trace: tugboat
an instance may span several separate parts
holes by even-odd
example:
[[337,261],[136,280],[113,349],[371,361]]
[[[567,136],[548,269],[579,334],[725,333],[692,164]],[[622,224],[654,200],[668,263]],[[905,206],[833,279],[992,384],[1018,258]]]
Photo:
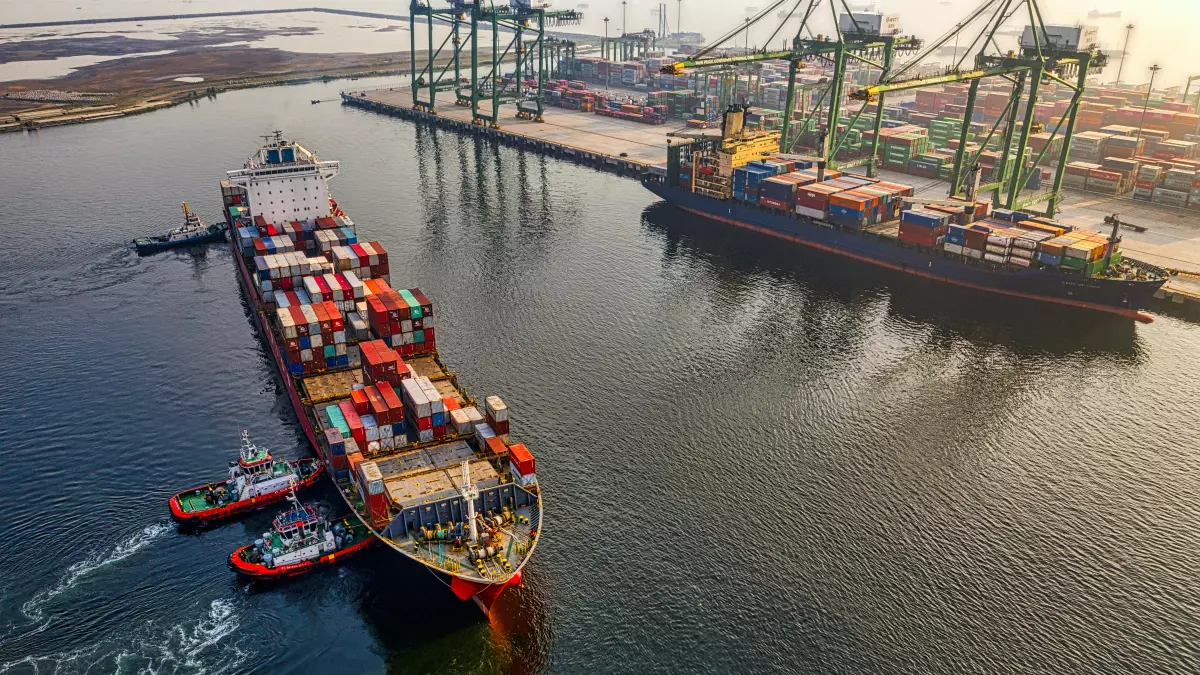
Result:
[[240,575],[257,579],[275,579],[299,576],[320,566],[338,562],[369,546],[374,540],[373,533],[354,516],[331,524],[312,504],[300,504],[292,491],[287,496],[293,507],[274,518],[271,531],[265,533],[251,545],[234,550],[229,559],[229,566]]
[[249,511],[256,510],[283,500],[294,486],[307,487],[319,477],[323,470],[319,459],[310,458],[288,461],[276,461],[267,448],[257,446],[250,441],[247,432],[243,430],[239,459],[231,463],[227,480],[196,487],[176,494],[169,501],[172,516],[180,522],[203,525]]
[[195,213],[190,210],[186,202],[181,203],[185,218],[184,224],[172,230],[165,235],[138,238],[133,242],[139,254],[145,254],[176,247],[224,240],[227,225],[223,223],[206,226]]

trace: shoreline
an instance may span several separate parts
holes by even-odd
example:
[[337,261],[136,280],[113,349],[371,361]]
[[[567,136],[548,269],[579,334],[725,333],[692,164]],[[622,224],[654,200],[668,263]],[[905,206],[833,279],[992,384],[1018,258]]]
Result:
[[406,62],[386,67],[353,67],[275,74],[252,79],[214,80],[212,84],[197,82],[197,88],[174,90],[167,88],[113,96],[97,105],[78,105],[62,104],[38,107],[35,101],[30,101],[31,106],[26,110],[0,115],[0,133],[13,133],[74,124],[80,124],[136,115],[172,107],[206,98],[214,98],[219,94],[243,89],[304,84],[313,82],[362,77],[384,77],[410,74],[410,65]]

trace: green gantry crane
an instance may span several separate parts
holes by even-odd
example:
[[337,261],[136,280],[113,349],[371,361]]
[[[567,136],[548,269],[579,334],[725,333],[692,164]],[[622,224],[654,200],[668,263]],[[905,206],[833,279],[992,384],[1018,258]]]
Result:
[[[1182,102],[1186,103],[1190,92],[1191,86],[1194,81],[1200,80],[1200,75],[1188,76],[1187,80],[1182,98]],[[1195,108],[1196,113],[1200,113],[1200,91],[1198,91]]]
[[[1047,201],[1046,215],[1052,218],[1061,199],[1061,187],[1081,99],[1085,90],[1087,76],[1107,65],[1107,56],[1093,47],[1081,45],[1066,49],[1054,44],[1049,36],[1036,0],[986,0],[953,29],[934,42],[914,60],[876,84],[860,88],[851,94],[852,98],[868,101],[884,94],[955,82],[970,82],[964,113],[964,120],[951,174],[950,196],[963,195],[965,178],[1003,122],[1001,158],[988,183],[980,186],[980,191],[994,191],[993,202],[1011,209]],[[1035,110],[1041,85],[1051,81],[1067,88],[1073,93],[1066,114],[1066,125],[1058,124],[1028,171],[1023,168],[1030,136],[1035,126]],[[967,143],[980,81],[990,77],[1004,77],[1014,84],[1006,112],[997,119],[976,154],[970,156]],[[983,18],[983,27],[970,43],[962,58],[943,75],[903,80],[904,75],[924,58],[965,32],[965,26]],[[996,45],[995,35],[1008,19],[1023,8],[1029,20],[1034,45],[1004,52]],[[1063,140],[1051,190],[1021,200],[1019,196],[1061,132]],[[1016,122],[1026,86],[1029,90],[1021,128],[1016,132]],[[978,46],[972,69],[962,70],[963,60]],[[987,54],[988,47],[994,48],[997,53]]]
[[[436,115],[436,96],[439,91],[456,91],[455,104],[471,106],[473,123],[499,128],[499,110],[502,103],[515,101],[518,117],[541,121],[544,108],[543,90],[552,56],[567,47],[561,41],[548,45],[545,27],[578,24],[582,19],[582,14],[574,10],[555,11],[533,6],[528,0],[510,0],[509,5],[484,5],[477,1],[451,0],[449,7],[434,8],[428,0],[410,0],[410,57],[414,108]],[[416,17],[423,17],[427,25],[427,48],[424,53],[424,65],[418,70]],[[488,62],[481,66],[479,48],[481,28],[491,32],[491,47],[487,55]],[[522,74],[532,69],[537,73],[537,85],[534,91],[522,91]],[[450,25],[450,32],[435,48],[433,26],[435,21]],[[469,79],[464,77],[461,58],[469,43]],[[511,60],[514,65],[512,78],[502,78],[501,64]],[[512,34],[502,50],[500,44],[500,32]],[[485,113],[480,108],[480,101],[490,100],[491,110]],[[450,56],[443,57],[441,52],[451,43]],[[575,45],[571,43],[567,53],[573,54]],[[530,41],[525,39],[527,32],[535,36]]]
[[[917,52],[923,43],[915,37],[873,34],[857,19],[844,0],[839,0],[853,30],[843,33],[839,27],[838,0],[830,1],[836,35],[827,37],[819,35],[806,39],[801,36],[821,0],[808,0],[802,15],[800,25],[789,49],[753,51],[749,53],[719,56],[708,56],[721,45],[753,26],[790,0],[776,0],[741,25],[723,36],[688,59],[663,68],[662,73],[679,75],[686,69],[724,68],[770,60],[786,60],[790,65],[780,145],[780,152],[791,152],[800,135],[820,109],[824,100],[828,97],[826,131],[822,136],[818,165],[820,171],[835,165],[834,159],[856,121],[868,108],[867,104],[861,107],[844,134],[837,134],[848,59],[854,59],[881,72],[881,79],[889,74],[896,54]],[[819,57],[832,65],[833,73],[826,82],[797,86],[796,77],[801,61]],[[883,115],[883,103],[878,99],[874,117],[874,133],[870,155],[837,165],[843,168],[866,164],[869,175],[874,176]],[[799,131],[793,131],[793,119],[797,93],[821,87],[825,88],[799,127]],[[787,17],[794,15],[807,0],[797,0]],[[779,31],[778,27],[767,41],[771,42]]]
[[645,57],[648,53],[656,48],[657,36],[653,31],[648,29],[635,33],[626,33],[616,37],[608,38],[601,38],[601,58],[610,61],[627,61],[632,59]]

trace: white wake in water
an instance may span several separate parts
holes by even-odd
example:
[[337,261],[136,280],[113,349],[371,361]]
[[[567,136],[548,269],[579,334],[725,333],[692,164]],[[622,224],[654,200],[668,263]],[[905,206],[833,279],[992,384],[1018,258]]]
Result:
[[0,675],[11,672],[101,672],[124,673],[227,673],[247,671],[242,666],[251,654],[234,641],[226,639],[238,630],[240,623],[235,600],[217,599],[210,603],[207,613],[199,618],[186,621],[164,630],[156,622],[148,621],[139,629],[118,634],[111,639],[86,647],[43,656],[29,656],[7,663],[0,663]]
[[76,586],[82,579],[96,571],[124,560],[149,546],[152,543],[172,530],[169,524],[161,523],[147,526],[127,539],[119,543],[110,550],[97,552],[83,560],[72,564],[56,586],[40,591],[22,605],[22,612],[32,621],[41,621],[44,615],[44,608],[47,603]]

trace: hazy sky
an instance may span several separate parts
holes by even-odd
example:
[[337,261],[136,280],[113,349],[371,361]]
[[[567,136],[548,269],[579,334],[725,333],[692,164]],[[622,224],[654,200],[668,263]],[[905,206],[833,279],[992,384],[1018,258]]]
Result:
[[[1149,64],[1157,62],[1164,67],[1155,84],[1181,85],[1188,74],[1200,74],[1200,0],[1142,0],[1136,3],[1117,0],[1041,0],[1042,14],[1048,23],[1084,23],[1099,26],[1102,45],[1110,49],[1120,49],[1126,23],[1135,23],[1123,79],[1128,82],[1146,82]],[[351,8],[407,15],[407,0],[43,0],[0,0],[1,23],[99,16],[125,16],[136,14],[186,13],[235,9],[319,6]],[[929,39],[937,37],[978,5],[978,0],[861,0],[849,3],[854,7],[873,5],[878,11],[901,14],[903,31]],[[700,32],[711,40],[743,20],[749,7],[761,9],[770,5],[766,0],[683,0],[682,29]],[[604,33],[603,17],[610,17],[609,32],[615,34],[621,29],[622,7],[620,0],[552,0],[552,7],[566,9],[585,4],[583,32]],[[625,20],[629,31],[655,27],[657,0],[627,0]],[[816,27],[829,32],[832,28],[828,0],[823,1]],[[752,45],[766,40],[775,26],[764,23],[749,36]],[[671,29],[676,31],[678,0],[666,0]],[[1120,18],[1087,18],[1090,10],[1121,13]],[[1110,81],[1116,74],[1115,62],[1101,80]],[[397,50],[407,48],[398,35]],[[782,6],[789,8],[796,0],[789,0]],[[354,51],[354,44],[346,44],[346,51]],[[1014,17],[1013,24],[1025,24]]]

